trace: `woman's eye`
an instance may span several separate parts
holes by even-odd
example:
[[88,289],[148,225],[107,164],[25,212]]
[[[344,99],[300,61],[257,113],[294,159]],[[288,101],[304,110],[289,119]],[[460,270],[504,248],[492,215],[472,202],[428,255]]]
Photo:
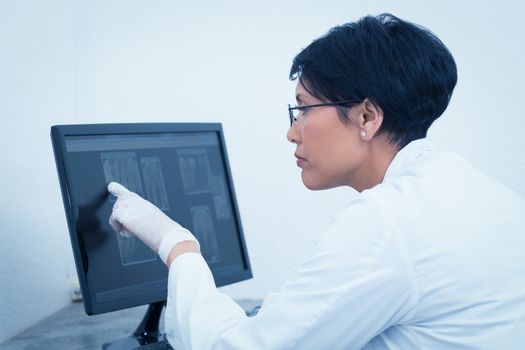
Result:
[[305,113],[309,110],[309,107],[303,106],[305,107],[299,106],[298,105],[298,110],[304,114]]

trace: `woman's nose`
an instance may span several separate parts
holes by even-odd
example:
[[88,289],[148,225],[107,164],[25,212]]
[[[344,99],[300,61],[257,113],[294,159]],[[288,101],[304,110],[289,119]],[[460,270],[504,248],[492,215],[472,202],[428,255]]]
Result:
[[299,135],[297,126],[293,125],[291,125],[290,128],[289,128],[286,136],[288,141],[292,143],[297,143],[298,141]]

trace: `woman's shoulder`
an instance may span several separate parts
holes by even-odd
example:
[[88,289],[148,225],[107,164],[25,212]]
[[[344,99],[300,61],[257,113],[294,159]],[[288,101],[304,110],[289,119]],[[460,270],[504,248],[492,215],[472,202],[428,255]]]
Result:
[[356,211],[356,207],[364,207],[363,212],[375,213],[374,216],[384,221],[387,218],[395,223],[403,235],[427,230],[428,225],[437,225],[445,227],[448,223],[470,220],[482,221],[496,216],[500,213],[506,216],[518,216],[518,212],[525,212],[525,200],[513,190],[477,169],[461,156],[447,151],[437,150],[428,150],[401,164],[397,164],[395,171],[391,171],[382,183],[368,190],[363,191],[347,208],[347,212]]

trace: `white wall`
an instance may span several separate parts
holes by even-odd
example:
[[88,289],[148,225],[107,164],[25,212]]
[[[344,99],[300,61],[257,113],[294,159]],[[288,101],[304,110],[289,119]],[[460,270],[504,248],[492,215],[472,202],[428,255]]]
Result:
[[450,108],[431,130],[430,135],[440,146],[462,153],[479,167],[525,196],[525,159],[520,153],[524,148],[525,121],[520,118],[525,107],[523,77],[524,38],[519,25],[524,7],[517,1],[499,1],[497,7],[470,1],[376,1],[372,3],[344,1],[277,1],[249,2],[240,0],[183,2],[170,0],[135,0],[17,1],[13,0],[0,3],[0,116],[2,123],[0,138],[2,194],[0,198],[0,294],[0,341],[30,325],[68,302],[69,278],[75,274],[49,137],[49,125],[60,123],[134,122],[146,121],[217,121],[223,123],[242,218],[255,279],[224,288],[225,292],[236,297],[262,297],[279,286],[293,272],[294,266],[309,254],[313,239],[328,223],[332,215],[345,205],[354,193],[349,188],[313,193],[303,188],[293,157],[294,147],[284,139],[288,123],[286,105],[294,101],[294,84],[287,79],[292,58],[299,50],[332,26],[356,19],[363,15],[390,12],[430,28],[443,40],[455,56],[459,71],[459,82]]
[[75,82],[73,15],[73,4],[66,0],[34,1],[0,1],[0,187],[0,342],[10,336],[55,311],[68,303],[68,274],[74,273],[69,244],[49,136],[49,126],[54,123],[75,122],[74,92]]

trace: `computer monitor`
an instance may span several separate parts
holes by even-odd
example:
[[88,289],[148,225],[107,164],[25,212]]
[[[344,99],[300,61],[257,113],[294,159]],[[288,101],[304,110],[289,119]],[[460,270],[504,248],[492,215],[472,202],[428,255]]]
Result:
[[71,242],[85,310],[88,315],[98,314],[166,300],[168,271],[158,256],[134,236],[127,237],[115,233],[108,222],[116,198],[107,193],[107,184],[112,181],[118,182],[155,204],[167,215],[191,231],[199,241],[202,254],[211,269],[217,287],[251,278],[252,274],[238,208],[221,123],[139,123],[127,124],[60,125],[51,127],[51,136]]

